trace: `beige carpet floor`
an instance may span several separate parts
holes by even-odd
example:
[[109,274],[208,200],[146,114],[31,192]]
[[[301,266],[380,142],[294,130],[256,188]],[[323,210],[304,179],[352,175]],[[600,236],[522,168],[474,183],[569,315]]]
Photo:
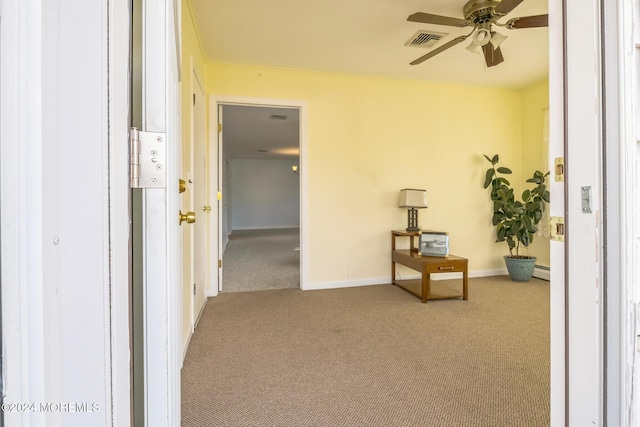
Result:
[[[470,279],[470,300],[438,300],[423,304],[415,297],[392,285],[316,291],[302,291],[294,289],[224,294],[209,300],[191,342],[182,371],[182,418],[184,426],[383,426],[486,427],[549,426],[549,283],[537,279],[525,284],[512,282],[508,277]],[[454,284],[440,281],[435,286],[449,286]]]
[[300,276],[299,228],[293,229],[243,230],[236,230],[231,234],[229,244],[223,256],[223,272],[222,293],[276,289],[286,289],[299,288]]

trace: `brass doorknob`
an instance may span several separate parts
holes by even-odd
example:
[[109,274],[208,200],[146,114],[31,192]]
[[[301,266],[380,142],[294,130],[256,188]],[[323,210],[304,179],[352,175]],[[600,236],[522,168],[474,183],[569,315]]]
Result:
[[196,213],[194,212],[190,212],[182,213],[180,209],[179,213],[179,217],[180,225],[185,221],[190,224],[190,223],[194,223],[196,220]]

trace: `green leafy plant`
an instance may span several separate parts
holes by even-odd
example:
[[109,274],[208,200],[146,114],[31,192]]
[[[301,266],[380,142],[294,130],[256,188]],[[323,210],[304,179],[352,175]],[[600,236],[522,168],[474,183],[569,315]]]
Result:
[[545,183],[548,172],[544,174],[537,170],[526,182],[535,184],[533,188],[525,190],[522,194],[522,200],[516,200],[510,182],[502,175],[508,175],[512,173],[510,168],[498,166],[499,158],[497,154],[490,158],[484,154],[484,157],[492,164],[485,174],[484,189],[491,188],[491,199],[493,203],[493,214],[492,223],[496,228],[497,242],[507,242],[511,256],[517,258],[529,258],[520,254],[521,248],[528,247],[533,240],[534,235],[538,230],[538,225],[541,220],[550,196]]

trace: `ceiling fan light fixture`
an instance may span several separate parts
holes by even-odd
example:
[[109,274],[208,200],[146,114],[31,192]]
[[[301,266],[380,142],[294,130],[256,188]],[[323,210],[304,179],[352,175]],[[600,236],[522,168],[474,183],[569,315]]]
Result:
[[474,44],[476,43],[472,41],[466,48],[469,52],[476,54],[480,54],[482,51],[482,46],[477,44]]
[[473,35],[472,39],[472,43],[478,46],[483,46],[490,42],[491,40],[491,34],[489,30],[485,28],[481,28]]
[[496,49],[509,37],[496,32],[492,32],[491,42],[493,45],[495,50]]

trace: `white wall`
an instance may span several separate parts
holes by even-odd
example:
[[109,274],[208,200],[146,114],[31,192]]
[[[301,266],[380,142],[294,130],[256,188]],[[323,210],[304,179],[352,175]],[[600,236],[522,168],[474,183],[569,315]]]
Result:
[[300,223],[300,203],[299,190],[300,186],[299,175],[292,173],[292,165],[298,165],[298,159],[286,160],[234,159],[230,161],[231,191],[231,210],[232,230],[283,228],[298,228]]

